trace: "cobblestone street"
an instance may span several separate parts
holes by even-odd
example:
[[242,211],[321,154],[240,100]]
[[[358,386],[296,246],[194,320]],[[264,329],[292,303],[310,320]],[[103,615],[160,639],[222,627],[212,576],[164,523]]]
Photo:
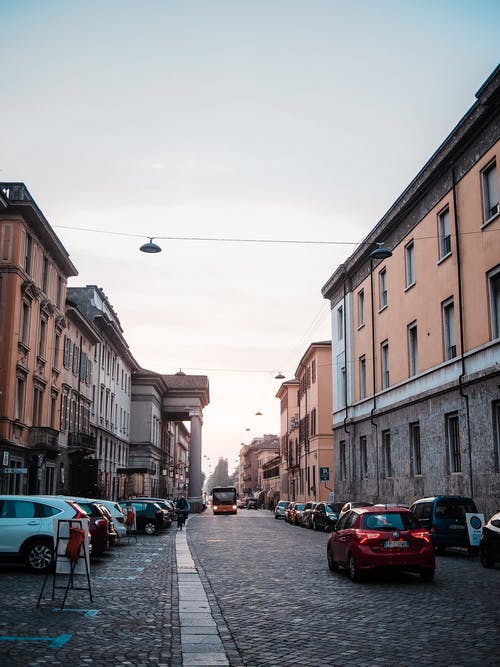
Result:
[[85,591],[70,591],[64,611],[58,610],[63,593],[58,589],[52,602],[48,583],[40,608],[35,608],[44,578],[27,573],[22,566],[1,565],[2,601],[0,616],[0,663],[15,666],[48,665],[141,665],[260,667],[316,666],[427,665],[444,666],[496,665],[500,623],[497,594],[500,571],[483,569],[477,560],[460,553],[438,557],[435,582],[426,584],[411,575],[373,576],[360,584],[353,584],[344,573],[334,574],[328,570],[325,553],[328,535],[290,526],[266,511],[241,510],[237,516],[215,516],[208,512],[190,517],[186,531],[176,533],[175,527],[155,537],[140,535],[91,563],[93,602]]

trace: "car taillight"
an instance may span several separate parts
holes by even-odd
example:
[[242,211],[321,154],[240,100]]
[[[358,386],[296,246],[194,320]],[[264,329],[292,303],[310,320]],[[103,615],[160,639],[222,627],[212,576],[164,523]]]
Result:
[[364,531],[358,530],[355,534],[360,543],[361,544],[362,544],[370,540],[376,539],[380,539],[382,533],[370,531]]
[[163,518],[163,512],[160,510],[156,511],[155,512],[155,516],[158,518]]
[[95,520],[95,525],[99,527],[105,527],[108,523],[106,519],[102,518]]
[[431,541],[429,531],[413,530],[410,532],[411,536],[417,539],[421,539],[425,541],[430,543]]
[[67,503],[75,512],[74,520],[75,519],[84,519],[88,518],[88,514],[87,513],[82,511],[80,507],[73,502],[71,501],[67,501]]

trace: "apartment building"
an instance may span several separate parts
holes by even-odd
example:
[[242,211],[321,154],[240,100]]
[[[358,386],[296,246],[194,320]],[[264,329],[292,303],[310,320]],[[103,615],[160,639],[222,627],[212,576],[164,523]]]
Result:
[[[83,287],[68,287],[68,297],[93,325],[99,335],[99,340],[93,347],[92,407],[90,418],[91,427],[96,440],[96,449],[94,458],[97,462],[97,490],[100,498],[116,498],[123,497],[125,491],[117,470],[128,466],[130,440],[131,394],[132,374],[140,367],[134,358],[124,337],[119,319],[103,290],[94,284]],[[88,459],[85,463],[87,470],[93,465]]]
[[239,458],[240,456],[240,495],[259,498],[261,505],[265,505],[265,492],[262,487],[262,471],[259,478],[259,461],[261,465],[273,458],[279,453],[279,439],[276,435],[270,434],[265,435],[253,438],[249,444],[243,444],[240,449]]
[[499,205],[500,113],[500,66],[478,90],[474,104],[359,247],[332,275],[321,291],[331,301],[332,323],[333,412],[335,481],[336,495],[346,499],[409,503],[419,497],[441,494],[472,495],[486,516],[500,508],[500,209]]
[[5,493],[53,493],[62,486],[64,474],[60,460],[59,424],[63,370],[62,341],[66,323],[64,314],[67,279],[78,274],[66,251],[26,187],[23,183],[0,183],[0,478],[0,489]]
[[280,402],[280,498],[296,501],[296,489],[298,489],[298,471],[300,467],[299,432],[298,400],[299,382],[296,378],[284,381],[276,392],[276,397]]

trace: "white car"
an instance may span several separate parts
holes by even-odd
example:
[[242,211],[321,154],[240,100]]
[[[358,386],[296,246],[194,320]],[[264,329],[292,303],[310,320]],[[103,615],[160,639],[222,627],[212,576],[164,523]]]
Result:
[[83,518],[88,519],[88,515],[73,501],[55,497],[11,495],[0,495],[0,560],[7,561],[22,561],[30,571],[41,573],[47,571],[52,567],[54,547],[54,519],[66,520]]

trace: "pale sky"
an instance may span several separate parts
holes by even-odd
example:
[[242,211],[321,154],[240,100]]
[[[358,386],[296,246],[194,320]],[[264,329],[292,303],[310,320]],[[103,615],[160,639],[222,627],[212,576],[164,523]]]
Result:
[[[69,285],[98,284],[117,312],[133,355],[143,367],[162,373],[187,372],[209,376],[211,401],[204,414],[203,447],[214,466],[219,456],[228,457],[231,471],[242,443],[264,433],[279,433],[278,370],[290,379],[310,342],[330,338],[329,304],[321,298],[321,287],[378,221],[470,107],[476,92],[499,62],[500,1],[496,0],[351,0],[174,0],[0,0],[2,96],[1,108],[0,181],[23,181],[65,246],[80,274]],[[334,241],[338,245],[276,244],[165,240],[158,237],[190,237]],[[152,236],[164,251],[148,256],[137,249]]]

